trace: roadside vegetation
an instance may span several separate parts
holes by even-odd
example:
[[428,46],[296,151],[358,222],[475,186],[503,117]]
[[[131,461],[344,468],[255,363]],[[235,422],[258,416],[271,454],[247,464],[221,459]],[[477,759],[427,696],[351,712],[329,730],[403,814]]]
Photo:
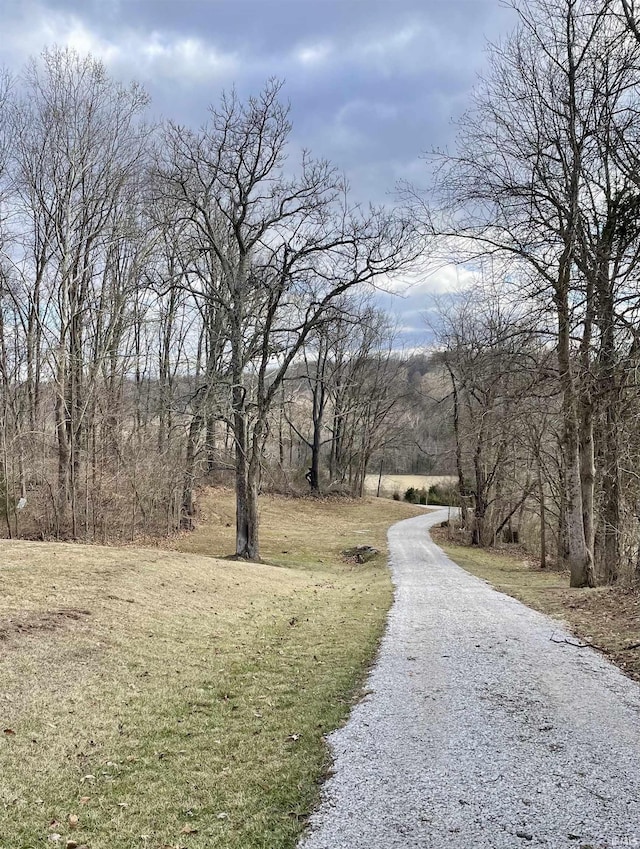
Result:
[[[240,848],[293,847],[317,798],[319,783],[329,765],[323,736],[344,720],[376,648],[393,594],[385,557],[386,528],[393,522],[418,512],[412,505],[380,500],[297,500],[273,497],[263,499],[264,565],[214,558],[234,553],[233,492],[216,490],[204,496],[200,528],[170,543],[179,551],[6,541],[0,575],[0,767],[1,781],[0,838],[1,849],[34,849],[39,846],[136,847]],[[345,559],[340,552],[363,542],[380,550],[378,557],[362,566]]]
[[522,548],[509,546],[498,549],[487,549],[457,544],[448,539],[446,530],[437,529],[432,532],[434,539],[451,559],[467,571],[488,582],[498,590],[519,600],[537,610],[560,620],[581,639],[604,653],[629,676],[640,681],[640,593],[637,588],[620,586],[589,589],[575,589],[568,586],[568,572],[540,568]]

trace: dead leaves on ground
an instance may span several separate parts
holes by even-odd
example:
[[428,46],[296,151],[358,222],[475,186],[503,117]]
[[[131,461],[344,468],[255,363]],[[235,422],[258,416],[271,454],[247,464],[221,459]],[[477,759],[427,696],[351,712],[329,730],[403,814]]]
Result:
[[187,823],[182,828],[180,832],[182,834],[190,835],[199,833],[198,832],[198,828],[194,827]]
[[[89,849],[88,844],[78,844],[74,839],[68,838],[65,843],[65,849]],[[57,844],[61,843],[63,839],[61,834],[57,833],[53,833],[48,836],[48,842],[52,843]]]

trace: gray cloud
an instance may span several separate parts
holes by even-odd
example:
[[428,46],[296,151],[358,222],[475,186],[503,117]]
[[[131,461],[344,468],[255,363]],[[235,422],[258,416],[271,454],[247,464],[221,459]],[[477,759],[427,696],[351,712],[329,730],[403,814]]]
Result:
[[[451,117],[462,114],[477,72],[483,67],[485,38],[495,39],[512,25],[511,13],[497,0],[223,0],[0,0],[3,28],[0,63],[16,70],[28,56],[39,53],[44,46],[69,45],[101,57],[118,78],[140,80],[152,95],[154,112],[195,126],[205,121],[207,105],[217,100],[221,90],[235,84],[241,95],[258,90],[267,77],[286,79],[285,95],[291,100],[295,143],[327,158],[346,173],[358,198],[383,202],[400,178],[420,182],[425,169],[419,157],[429,149],[446,145],[452,137]],[[442,286],[446,278],[435,275],[427,286]],[[414,315],[422,289],[410,295]]]

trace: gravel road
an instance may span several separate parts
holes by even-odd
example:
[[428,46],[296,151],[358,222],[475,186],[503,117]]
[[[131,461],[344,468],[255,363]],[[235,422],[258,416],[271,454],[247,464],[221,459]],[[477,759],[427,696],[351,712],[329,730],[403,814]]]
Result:
[[324,801],[299,849],[441,849],[481,849],[495,847],[513,849],[535,845],[581,849],[628,846],[640,848],[640,689],[594,651],[562,641],[571,638],[554,621],[497,592],[457,567],[431,541],[426,529],[447,516],[440,511],[404,521],[390,528],[389,538],[396,597],[378,659],[368,682],[369,695],[354,709],[348,724],[330,737],[336,770],[324,787]]

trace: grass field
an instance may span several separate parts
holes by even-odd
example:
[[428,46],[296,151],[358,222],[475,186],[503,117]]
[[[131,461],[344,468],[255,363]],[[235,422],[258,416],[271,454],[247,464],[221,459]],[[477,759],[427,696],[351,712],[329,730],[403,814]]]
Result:
[[[442,483],[447,484],[455,482],[455,478],[448,476],[404,475],[383,475],[381,482],[380,493],[381,497],[392,498],[395,492],[402,498],[409,487],[417,489],[424,488],[428,490],[431,486]],[[376,495],[378,487],[379,477],[377,474],[368,474],[365,479],[365,492],[371,495]]]
[[602,587],[594,589],[570,589],[568,573],[542,570],[528,561],[523,553],[508,553],[450,544],[444,531],[433,531],[434,538],[452,560],[473,574],[487,581],[500,591],[516,598],[533,608],[561,620],[576,634],[604,653],[631,677],[640,680],[640,592],[636,589],[621,587]]
[[293,847],[315,801],[328,758],[322,736],[343,721],[377,645],[392,594],[384,553],[365,566],[344,562],[340,550],[363,541],[384,550],[387,525],[419,511],[409,505],[372,499],[361,502],[263,499],[263,556],[272,565],[251,565],[212,558],[233,552],[231,493],[211,492],[203,499],[200,529],[168,543],[178,550],[88,547],[65,544],[2,542],[0,585],[0,848],[21,849],[50,846],[128,849]]

